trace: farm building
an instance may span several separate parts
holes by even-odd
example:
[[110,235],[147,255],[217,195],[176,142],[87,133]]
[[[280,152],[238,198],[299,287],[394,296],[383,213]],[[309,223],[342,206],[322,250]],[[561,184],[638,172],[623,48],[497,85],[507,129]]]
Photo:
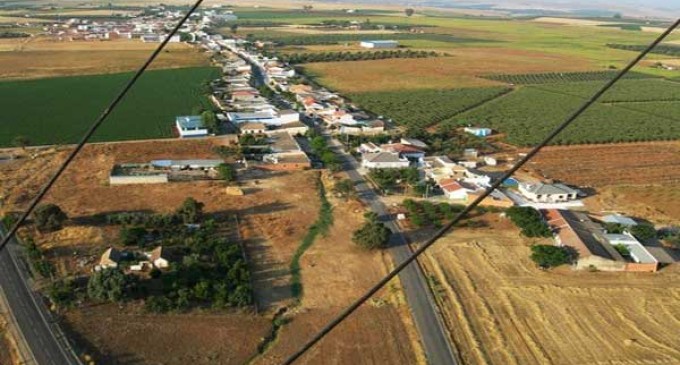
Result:
[[414,146],[400,143],[396,143],[392,144],[386,144],[379,146],[383,152],[389,152],[398,153],[402,157],[412,159],[416,159],[420,160],[425,156],[425,152],[419,148]]
[[241,134],[261,134],[265,133],[266,129],[266,127],[263,123],[253,122],[247,122],[240,125],[239,124],[239,128],[241,132]]
[[275,131],[280,132],[285,132],[291,135],[304,135],[310,129],[307,125],[301,122],[297,121],[297,122],[286,123],[279,126]]
[[228,120],[236,125],[247,122],[254,122],[263,123],[267,125],[280,125],[281,123],[280,119],[276,117],[275,113],[269,112],[231,112],[227,113]]
[[100,259],[99,264],[95,266],[95,271],[105,270],[111,268],[117,268],[119,262],[121,258],[121,252],[114,248],[110,247],[103,253]]
[[300,120],[300,114],[298,111],[292,110],[280,110],[278,113],[278,117],[280,121],[281,124],[285,124],[299,122]]
[[[551,209],[542,211],[544,217],[554,234],[556,245],[568,247],[577,254],[575,268],[579,270],[586,269],[595,269],[605,271],[620,271],[653,272],[658,269],[658,262],[642,245],[638,246],[622,235],[606,235],[601,226],[592,221],[585,213],[575,211]],[[631,252],[632,262],[628,262],[612,244],[624,244]],[[639,261],[632,257],[632,246]]]
[[401,138],[400,142],[406,145],[410,145],[420,149],[427,149],[428,145],[424,142],[418,139],[412,138]]
[[541,203],[551,203],[564,202],[576,199],[578,195],[578,191],[563,184],[549,184],[538,182],[540,183],[519,183],[519,192],[530,201]]
[[149,184],[166,183],[173,181],[199,180],[212,179],[216,177],[216,168],[225,161],[222,160],[155,160],[148,163],[133,163],[114,165],[109,176],[109,185]]
[[615,246],[619,245],[623,246],[628,250],[630,258],[635,262],[641,264],[645,264],[653,266],[658,265],[658,261],[635,237],[628,233],[624,233],[622,234],[605,234],[605,237],[611,246]]
[[620,214],[610,214],[612,215],[607,215],[603,216],[601,220],[602,220],[603,223],[609,223],[618,224],[622,226],[629,227],[636,226],[637,222],[631,218],[625,216]]
[[180,138],[198,137],[202,137],[207,136],[209,132],[207,128],[205,127],[201,116],[196,115],[194,116],[180,116],[176,118],[176,127],[179,133]]
[[468,190],[461,185],[455,180],[450,178],[448,179],[443,179],[439,181],[439,185],[442,190],[447,198],[453,200],[467,200],[468,194]]
[[360,153],[377,153],[381,151],[380,147],[371,142],[365,142],[367,143],[362,143],[356,150]]
[[364,154],[362,161],[362,167],[371,169],[400,168],[408,168],[410,164],[408,159],[400,157],[399,153],[391,152],[379,152],[377,153],[368,153]]
[[464,132],[474,135],[478,137],[484,137],[488,136],[492,134],[492,129],[488,128],[487,128],[466,127],[465,129],[464,127]]
[[223,160],[215,159],[196,159],[194,160],[152,160],[151,164],[154,168],[163,169],[167,169],[176,171],[183,170],[214,170],[221,164],[225,162]]
[[169,267],[171,259],[167,249],[164,249],[163,246],[159,246],[147,254],[150,262],[158,269],[164,269]]
[[397,48],[399,44],[398,41],[392,40],[374,40],[372,41],[362,41],[360,42],[360,46],[364,48],[375,49]]

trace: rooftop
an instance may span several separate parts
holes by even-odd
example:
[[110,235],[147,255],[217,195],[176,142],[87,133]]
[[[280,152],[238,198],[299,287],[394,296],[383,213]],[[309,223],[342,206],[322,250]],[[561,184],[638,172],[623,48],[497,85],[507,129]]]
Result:
[[183,129],[194,129],[203,128],[204,126],[202,117],[198,115],[192,116],[178,116],[176,119],[176,123]]
[[364,155],[364,160],[371,162],[381,163],[400,162],[404,162],[408,160],[404,159],[401,159],[398,153],[388,152],[379,152],[377,153],[368,153]]
[[539,182],[534,184],[528,183],[522,184],[526,190],[532,193],[539,195],[545,195],[568,194],[576,194],[577,191],[563,184],[555,183],[557,184],[547,184]]
[[597,256],[616,261],[623,261],[621,255],[612,247],[606,243],[602,227],[592,221],[585,213],[566,210],[551,209],[542,211],[548,223],[559,238],[559,241],[562,245],[570,247],[577,251],[580,258],[592,256]]
[[601,220],[606,223],[612,223],[619,224],[625,226],[633,226],[637,225],[637,222],[631,218],[618,214],[613,214],[609,215],[603,216]]

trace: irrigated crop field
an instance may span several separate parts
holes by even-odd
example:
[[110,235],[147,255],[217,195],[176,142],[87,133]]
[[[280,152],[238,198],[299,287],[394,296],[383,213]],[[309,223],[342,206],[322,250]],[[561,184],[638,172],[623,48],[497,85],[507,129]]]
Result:
[[540,271],[529,258],[531,240],[520,238],[518,231],[508,221],[486,216],[493,228],[479,230],[460,229],[440,241],[427,252],[427,264],[436,281],[438,299],[442,302],[446,320],[465,364],[556,364],[676,364],[680,359],[680,350],[677,345],[677,334],[680,330],[680,270],[676,267],[670,267],[656,274],[574,272],[566,268],[553,271]]
[[[71,143],[76,141],[131,76],[129,73],[108,75],[55,78],[36,80],[0,82],[0,108],[4,114],[0,129],[0,146],[9,146],[17,135],[27,136],[33,145]],[[105,141],[172,137],[175,116],[190,114],[195,107],[199,107],[208,103],[203,84],[217,75],[215,68],[188,68],[171,70],[157,70],[146,73],[110,118],[93,137],[91,141]]]
[[[23,39],[0,39],[0,79],[31,79],[49,77],[114,73],[132,71],[138,69],[156,47],[157,44],[144,43],[138,40],[96,41],[57,41],[42,37]],[[166,51],[161,54],[152,64],[151,69],[208,66],[207,57],[191,46],[184,44],[169,44]]]

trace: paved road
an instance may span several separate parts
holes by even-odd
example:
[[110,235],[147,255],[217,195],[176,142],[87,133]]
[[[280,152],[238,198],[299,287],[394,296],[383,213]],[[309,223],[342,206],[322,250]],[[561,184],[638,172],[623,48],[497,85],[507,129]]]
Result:
[[[405,292],[407,301],[409,305],[421,339],[428,362],[432,365],[454,365],[458,363],[448,338],[445,326],[439,314],[438,309],[420,266],[415,262],[406,267],[399,275],[400,280]],[[387,209],[373,189],[366,183],[362,175],[358,172],[359,164],[351,155],[345,152],[338,140],[330,139],[330,145],[343,159],[343,165],[350,179],[356,183],[356,189],[359,197],[367,203],[375,213],[382,217],[386,217],[388,213]],[[400,229],[393,219],[389,219],[384,222],[394,233],[391,238],[389,251],[396,264],[403,262],[411,255],[412,251]]]
[[[44,306],[39,303],[39,296],[35,296],[26,285],[26,272],[22,262],[15,260],[18,246],[14,239],[8,244],[0,253],[0,284],[6,297],[11,310],[22,333],[38,365],[62,365],[77,364],[76,360],[63,348],[52,331],[50,323],[51,317]],[[0,230],[0,236],[4,237],[4,231]]]

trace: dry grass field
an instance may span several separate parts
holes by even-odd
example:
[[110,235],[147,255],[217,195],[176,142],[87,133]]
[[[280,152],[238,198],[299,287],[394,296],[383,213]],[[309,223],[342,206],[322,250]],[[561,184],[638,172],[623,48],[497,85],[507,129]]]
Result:
[[[87,224],[88,218],[101,213],[123,211],[172,212],[188,195],[204,203],[206,214],[239,214],[239,232],[251,260],[256,300],[263,311],[258,315],[243,313],[215,313],[209,310],[196,310],[188,314],[149,315],[133,302],[122,307],[105,305],[80,308],[68,311],[66,315],[72,331],[97,360],[106,363],[174,364],[197,363],[241,364],[257,353],[256,348],[270,328],[272,312],[287,306],[290,322],[281,329],[277,339],[265,354],[255,359],[256,364],[275,364],[302,344],[314,330],[318,329],[386,271],[390,261],[382,253],[360,251],[351,242],[351,234],[362,222],[363,207],[357,203],[347,203],[330,198],[334,208],[334,223],[327,237],[320,236],[303,257],[301,263],[304,294],[298,306],[292,296],[288,265],[301,240],[317,217],[319,209],[316,187],[318,171],[283,173],[249,173],[239,177],[245,196],[230,196],[225,193],[223,184],[216,182],[194,182],[153,185],[108,186],[108,174],[113,163],[148,161],[154,159],[214,158],[209,140],[175,140],[88,145],[49,195],[47,201],[57,203],[72,219],[63,230],[48,234],[34,233],[37,241],[60,273],[86,273],[90,267],[80,268],[73,257],[96,259],[107,246],[118,240],[118,231],[112,227]],[[397,282],[319,345],[302,363],[357,363],[418,364],[416,335]],[[4,197],[3,209],[16,210],[25,206],[31,195],[45,179],[66,152],[45,151],[41,156],[0,165],[0,195]]]
[[[152,51],[156,48],[157,44],[144,43],[138,40],[96,41],[59,41],[43,37],[25,39],[8,39],[0,40],[0,79],[29,79],[47,77],[113,73],[136,70],[149,56]],[[205,66],[209,64],[207,56],[202,53],[195,48],[185,44],[170,44],[165,52],[159,56],[151,67],[153,69]]]
[[677,335],[680,331],[680,268],[671,266],[656,274],[575,272],[566,267],[551,271],[540,271],[529,259],[531,240],[520,237],[518,231],[508,221],[486,215],[491,227],[477,230],[460,229],[441,240],[427,252],[426,262],[438,285],[438,297],[443,306],[445,317],[465,364],[565,364],[680,364],[680,349],[677,345]]
[[320,82],[340,92],[352,93],[376,91],[419,89],[454,88],[501,85],[501,83],[476,77],[476,76],[491,73],[520,73],[593,70],[593,65],[587,61],[573,57],[538,52],[498,48],[461,48],[446,51],[452,57],[444,57],[421,59],[415,61],[407,59],[392,59],[377,61],[338,62],[306,64],[305,69],[318,76]]

